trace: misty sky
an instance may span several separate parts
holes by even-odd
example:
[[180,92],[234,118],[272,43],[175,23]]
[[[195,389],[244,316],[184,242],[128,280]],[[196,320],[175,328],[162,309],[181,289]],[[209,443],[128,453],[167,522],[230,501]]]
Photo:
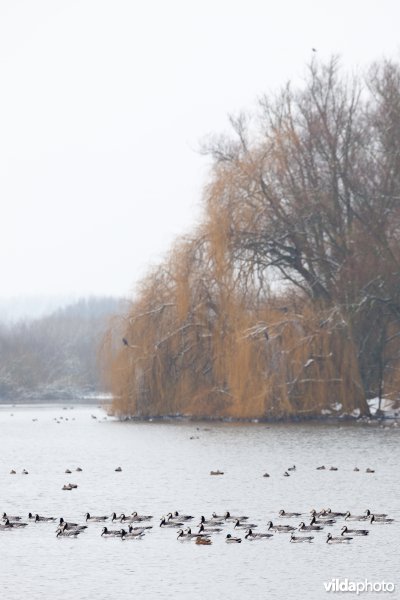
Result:
[[344,65],[359,70],[376,58],[400,58],[400,2],[396,0],[201,0],[0,0],[0,200],[1,204],[0,257],[0,296],[41,295],[128,294],[149,266],[158,261],[177,235],[190,231],[199,219],[202,187],[207,180],[207,159],[199,153],[200,144],[207,136],[228,130],[227,114],[254,108],[258,96],[279,86],[289,79],[301,81],[315,46],[322,61],[340,53]]

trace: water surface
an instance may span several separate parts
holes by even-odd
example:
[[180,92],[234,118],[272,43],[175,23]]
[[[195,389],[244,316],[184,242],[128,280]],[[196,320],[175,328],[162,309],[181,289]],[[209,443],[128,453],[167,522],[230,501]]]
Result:
[[[28,511],[83,522],[85,513],[106,514],[137,511],[155,516],[153,530],[140,541],[125,542],[100,537],[101,525],[94,523],[77,539],[56,539],[54,524],[31,524],[22,531],[0,531],[0,569],[2,596],[5,600],[52,600],[56,597],[63,600],[152,598],[225,599],[320,599],[327,596],[322,583],[336,578],[394,582],[399,590],[398,575],[400,520],[398,452],[400,429],[371,426],[338,426],[315,424],[269,425],[263,424],[133,423],[104,419],[105,412],[94,406],[67,408],[46,405],[26,407],[0,406],[0,511],[27,516]],[[226,525],[223,534],[214,535],[212,547],[177,542],[176,531],[159,528],[159,517],[173,509],[197,516],[227,511],[248,515],[264,532],[268,521],[280,522],[278,510],[305,512],[323,507],[360,513],[368,509],[388,513],[397,520],[393,525],[371,525],[369,537],[356,539],[349,545],[326,545],[326,533],[316,534],[313,544],[290,544],[288,534],[275,535],[272,540],[230,545],[224,543],[225,534],[234,530]],[[362,598],[398,597],[394,594],[362,594]],[[317,465],[338,466],[338,471],[316,471]],[[78,483],[77,490],[62,491],[63,483]],[[293,463],[298,468],[289,478],[282,475]],[[338,536],[342,522],[327,530]],[[223,470],[224,476],[210,476],[210,470]],[[376,470],[374,474],[365,473],[367,466]],[[299,519],[283,522],[298,525]],[[20,474],[24,467],[30,474]],[[123,472],[114,472],[119,465]]]

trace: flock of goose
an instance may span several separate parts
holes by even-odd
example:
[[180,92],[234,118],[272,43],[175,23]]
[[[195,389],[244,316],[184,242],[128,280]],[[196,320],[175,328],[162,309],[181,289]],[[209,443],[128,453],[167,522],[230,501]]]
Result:
[[[171,512],[161,518],[159,526],[166,529],[175,529],[178,541],[193,541],[199,545],[210,545],[214,536],[222,533],[227,525],[234,530],[226,534],[225,543],[241,543],[243,539],[248,541],[269,540],[276,534],[290,534],[289,542],[294,543],[311,543],[317,534],[324,532],[326,527],[332,527],[342,521],[340,533],[334,537],[329,531],[324,541],[329,544],[348,544],[356,537],[368,536],[369,530],[359,526],[393,523],[394,519],[383,513],[374,513],[367,509],[364,514],[356,515],[346,512],[333,511],[328,508],[317,512],[314,508],[308,513],[279,511],[278,515],[279,519],[287,519],[291,521],[303,519],[297,526],[289,524],[278,524],[268,521],[265,532],[254,532],[258,525],[249,521],[249,517],[244,515],[233,515],[229,511],[219,515],[214,512],[208,520],[202,515],[196,527],[198,531],[192,531],[190,524],[195,516]],[[148,523],[154,518],[150,515],[140,515],[135,511],[127,516],[123,513],[117,516],[115,512],[110,516],[96,516],[86,513],[85,524],[70,522],[60,518],[45,516],[29,512],[26,523],[21,515],[10,515],[4,512],[0,524],[0,531],[11,531],[26,528],[28,524],[51,523],[59,522],[56,531],[57,538],[75,538],[85,531],[91,523],[99,523],[103,524],[100,536],[104,538],[119,538],[123,540],[140,540],[154,527]],[[359,522],[357,528],[348,528],[350,522]],[[244,537],[236,536],[239,531]],[[305,524],[304,520],[309,520],[309,525]]]

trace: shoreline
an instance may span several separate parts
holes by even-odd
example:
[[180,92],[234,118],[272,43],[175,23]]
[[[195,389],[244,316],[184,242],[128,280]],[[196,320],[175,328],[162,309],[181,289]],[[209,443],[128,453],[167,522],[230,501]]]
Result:
[[269,417],[255,418],[212,417],[208,416],[176,415],[132,416],[116,415],[111,412],[107,414],[116,418],[116,420],[123,422],[152,423],[172,423],[176,422],[189,423],[204,423],[235,424],[297,424],[302,423],[329,424],[333,425],[342,424],[360,424],[369,425],[374,424],[389,423],[394,427],[400,426],[400,416],[394,416],[390,415],[386,416],[355,417],[350,415],[334,416],[320,415],[322,416],[302,416],[298,415],[289,417],[273,418]]

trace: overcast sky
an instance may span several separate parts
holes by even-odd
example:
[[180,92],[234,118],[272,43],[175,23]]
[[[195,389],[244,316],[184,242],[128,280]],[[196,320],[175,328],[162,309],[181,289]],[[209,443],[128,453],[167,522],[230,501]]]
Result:
[[199,219],[202,187],[207,178],[207,160],[198,153],[200,143],[207,135],[228,130],[227,114],[253,108],[260,94],[275,90],[287,80],[302,78],[315,46],[322,61],[337,53],[346,67],[361,69],[375,58],[400,58],[400,0],[87,0],[0,0],[0,297],[42,295],[129,294],[148,267],[158,261],[177,235],[190,231]]

